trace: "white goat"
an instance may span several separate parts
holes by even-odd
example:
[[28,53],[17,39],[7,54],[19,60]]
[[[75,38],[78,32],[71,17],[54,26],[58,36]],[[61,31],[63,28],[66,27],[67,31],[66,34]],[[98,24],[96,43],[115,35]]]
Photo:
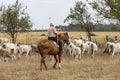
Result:
[[73,44],[79,47],[84,41],[81,39],[77,39],[79,40],[76,39],[74,40],[70,40]]
[[85,52],[86,51],[87,51],[89,55],[91,52],[91,54],[93,58],[95,53],[98,49],[98,47],[96,43],[89,41],[85,41],[87,42],[82,43],[81,48],[82,52],[82,56]]
[[91,51],[89,51],[91,54],[93,58],[95,53],[98,49],[98,47],[96,43],[90,42],[89,47],[90,45],[89,49],[90,48],[89,50]]
[[74,51],[75,60],[80,59],[81,59],[81,48],[79,47],[75,47],[75,53]]
[[112,56],[113,57],[115,53],[120,53],[120,43],[108,42],[107,43],[107,48],[109,55],[111,52]]
[[16,58],[13,52],[14,50],[15,49],[6,48],[4,47],[0,49],[0,55],[4,60],[5,62],[6,57],[9,57],[13,59],[11,60],[15,59],[16,61]]
[[7,38],[5,38],[1,37],[0,40],[0,42],[1,44],[10,42],[11,41]]
[[3,43],[2,47],[6,48],[4,49],[9,49],[13,50],[13,54],[16,59],[16,56],[15,56],[18,52],[18,48],[17,44],[11,43]]
[[28,56],[30,52],[31,50],[32,52],[32,47],[29,45],[19,45],[18,48],[19,54],[19,58],[23,52],[24,52],[28,53],[25,55]]
[[75,59],[79,58],[77,59],[81,59],[81,50],[79,46],[78,48],[75,44],[74,45],[71,41],[69,45],[67,45],[67,49],[66,47],[68,53],[70,56],[75,58]]

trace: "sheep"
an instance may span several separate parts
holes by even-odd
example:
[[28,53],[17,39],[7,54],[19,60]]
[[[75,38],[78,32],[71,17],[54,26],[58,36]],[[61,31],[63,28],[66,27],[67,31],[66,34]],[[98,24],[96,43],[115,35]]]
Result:
[[98,49],[98,47],[96,43],[90,42],[90,47],[89,48],[91,49],[89,49],[91,53],[91,54],[93,58],[95,53]]
[[71,42],[75,45],[79,47],[84,41],[81,39],[77,39],[73,40],[70,40],[70,42]]
[[32,51],[37,52],[38,52],[37,44],[31,44],[32,50]]
[[0,42],[1,44],[10,42],[11,41],[7,38],[5,38],[1,37],[0,40]]
[[75,50],[76,46],[72,43],[70,43],[69,46],[69,53],[72,58],[75,54]]
[[87,52],[89,53],[89,49],[90,45],[89,47],[89,41],[85,41],[87,42],[84,42],[80,45],[81,49],[82,57],[84,53]]
[[14,50],[15,49],[6,48],[4,47],[0,49],[0,56],[4,59],[4,63],[6,61],[5,58],[8,57],[12,58],[12,60],[15,59],[16,61],[16,58],[13,52]]
[[106,51],[109,55],[112,54],[112,59],[115,53],[120,53],[120,43],[109,42],[105,43],[107,44],[107,48],[105,49]]
[[89,55],[90,53],[93,58],[95,53],[98,49],[98,47],[96,43],[90,41],[86,41],[79,39],[77,40],[70,40],[70,44],[69,45],[65,45],[68,47],[64,49],[68,50],[66,51],[70,53],[68,54],[73,57],[73,55],[76,55],[76,50],[74,49],[79,49],[77,47],[81,48],[80,49],[78,52],[81,52],[79,53],[80,55],[80,56],[84,54],[86,51]]
[[88,36],[81,36],[80,39],[82,39],[84,41],[88,41],[89,40]]
[[106,35],[106,41],[109,42],[107,41],[112,42],[118,41],[117,40],[117,36]]
[[79,59],[80,61],[81,57],[81,48],[79,47],[75,47],[75,53],[74,51],[75,60]]
[[110,55],[109,50],[109,45],[113,43],[111,42],[107,42],[105,45],[104,55],[105,54],[106,54]]
[[95,53],[98,49],[98,47],[96,43],[89,41],[87,41],[81,44],[81,48],[82,56],[85,52],[86,51],[87,51],[89,55],[91,52],[91,55],[93,58]]
[[68,44],[65,43],[63,48],[63,52],[67,54],[68,56],[69,54],[69,48],[70,48]]
[[19,57],[20,57],[23,52],[26,52],[26,56],[28,56],[30,52],[31,50],[32,52],[32,47],[29,45],[18,45]]
[[14,54],[18,54],[18,48],[17,44],[11,43],[5,43],[1,46],[5,46],[7,48],[14,49]]
[[68,43],[66,50],[67,49],[68,54],[72,57],[74,57],[75,61],[77,59],[81,59],[81,50],[79,46],[78,48],[75,44],[74,45],[71,41],[69,45]]

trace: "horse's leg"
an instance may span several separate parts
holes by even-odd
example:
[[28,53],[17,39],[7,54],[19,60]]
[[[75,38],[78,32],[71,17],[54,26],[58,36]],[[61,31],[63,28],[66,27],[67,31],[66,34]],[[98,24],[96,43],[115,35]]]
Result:
[[45,61],[46,56],[44,57],[43,58],[43,63],[45,67],[46,71],[47,69],[47,67]]
[[40,70],[42,70],[42,69],[43,57],[41,57],[41,59]]
[[61,60],[61,54],[62,53],[58,54],[59,62],[59,66],[58,64],[60,70],[61,68],[61,64],[60,66]]
[[41,56],[41,59],[40,70],[42,70],[42,64],[44,64],[46,71],[47,69],[47,67],[45,63],[45,59],[46,57]]
[[54,55],[55,61],[56,61],[54,65],[53,64],[53,68],[56,68],[56,65],[58,61],[57,56],[58,55]]

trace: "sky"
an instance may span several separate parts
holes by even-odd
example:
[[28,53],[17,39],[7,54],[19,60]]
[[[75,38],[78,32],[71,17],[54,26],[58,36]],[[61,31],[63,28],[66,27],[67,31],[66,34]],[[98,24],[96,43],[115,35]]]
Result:
[[[64,19],[67,17],[70,12],[70,8],[73,8],[75,5],[75,1],[82,1],[83,3],[87,3],[86,0],[20,0],[18,1],[24,5],[21,6],[26,7],[27,5],[26,13],[28,13],[33,24],[33,28],[31,29],[47,29],[49,28],[49,24],[52,23],[56,26],[57,25],[66,25],[69,23],[64,23]],[[0,0],[0,5],[4,5],[6,6],[14,4],[17,1],[15,0]],[[89,4],[88,6],[88,12],[90,12],[94,15],[91,17],[95,17],[96,20],[97,18],[93,13],[92,7],[91,9]],[[102,22],[108,23],[108,21],[104,21]],[[94,0],[88,0],[90,2]]]
[[[66,18],[70,11],[70,8],[74,7],[75,1],[80,1],[78,0],[19,0],[19,1],[21,4],[22,2],[24,7],[27,6],[26,13],[28,13],[32,22],[33,22],[33,29],[45,29],[49,28],[49,24],[52,23],[55,25],[67,25],[67,23],[64,23],[64,19]],[[0,4],[5,5],[5,6],[14,4],[16,0],[0,0]]]

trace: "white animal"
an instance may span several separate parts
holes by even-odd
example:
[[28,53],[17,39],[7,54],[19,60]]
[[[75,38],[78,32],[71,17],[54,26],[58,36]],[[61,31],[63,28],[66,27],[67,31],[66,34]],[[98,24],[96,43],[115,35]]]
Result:
[[69,49],[69,45],[65,43],[63,49],[64,53],[68,55],[69,55],[69,51],[68,53]]
[[83,42],[81,46],[82,55],[87,51],[88,54],[92,54],[91,55],[93,58],[95,53],[98,49],[98,47],[96,43],[89,41],[85,41],[87,42]]
[[75,50],[76,46],[72,43],[70,43],[69,46],[69,53],[71,57],[74,57],[75,53]]
[[89,51],[91,54],[93,58],[95,54],[96,51],[97,53],[98,48],[97,44],[92,42],[90,42],[89,47],[90,45],[89,50],[91,51]]
[[6,48],[4,45],[4,47],[0,49],[0,56],[4,59],[4,63],[6,58],[7,57],[12,58],[12,60],[15,59],[16,61],[16,58],[13,51],[14,51],[14,49]]
[[90,49],[89,51],[90,47],[89,49],[90,45],[89,46],[90,42],[88,41],[85,42],[83,42],[80,47],[81,47],[81,50],[82,56],[85,52],[89,53]]
[[115,53],[120,53],[120,43],[108,42],[107,41],[107,45],[108,53],[113,55],[111,56],[113,57]]
[[112,45],[112,42],[106,42],[105,47],[104,53],[109,55],[110,54],[109,51],[109,47],[111,43]]
[[82,39],[77,39],[73,40],[70,40],[70,43],[71,41],[74,45],[79,46],[84,42]]
[[26,56],[28,56],[30,52],[31,50],[32,52],[32,47],[29,45],[19,45],[18,48],[19,54],[19,58],[23,52],[26,52]]
[[81,59],[81,50],[79,46],[78,48],[75,44],[74,45],[71,41],[70,44],[68,44],[66,48],[69,55],[75,59],[76,60],[77,59]]
[[10,49],[13,50],[13,54],[12,54],[15,58],[16,60],[16,56],[18,52],[18,48],[17,44],[11,43],[3,43],[2,46],[3,47],[6,49]]
[[75,60],[80,59],[81,59],[81,48],[79,47],[75,47],[75,53],[74,51]]
[[7,43],[11,41],[7,38],[5,38],[1,37],[0,40],[0,44]]
[[32,50],[34,52],[38,52],[37,44],[31,44]]
[[82,39],[84,41],[88,41],[89,40],[88,36],[81,36],[80,39]]

